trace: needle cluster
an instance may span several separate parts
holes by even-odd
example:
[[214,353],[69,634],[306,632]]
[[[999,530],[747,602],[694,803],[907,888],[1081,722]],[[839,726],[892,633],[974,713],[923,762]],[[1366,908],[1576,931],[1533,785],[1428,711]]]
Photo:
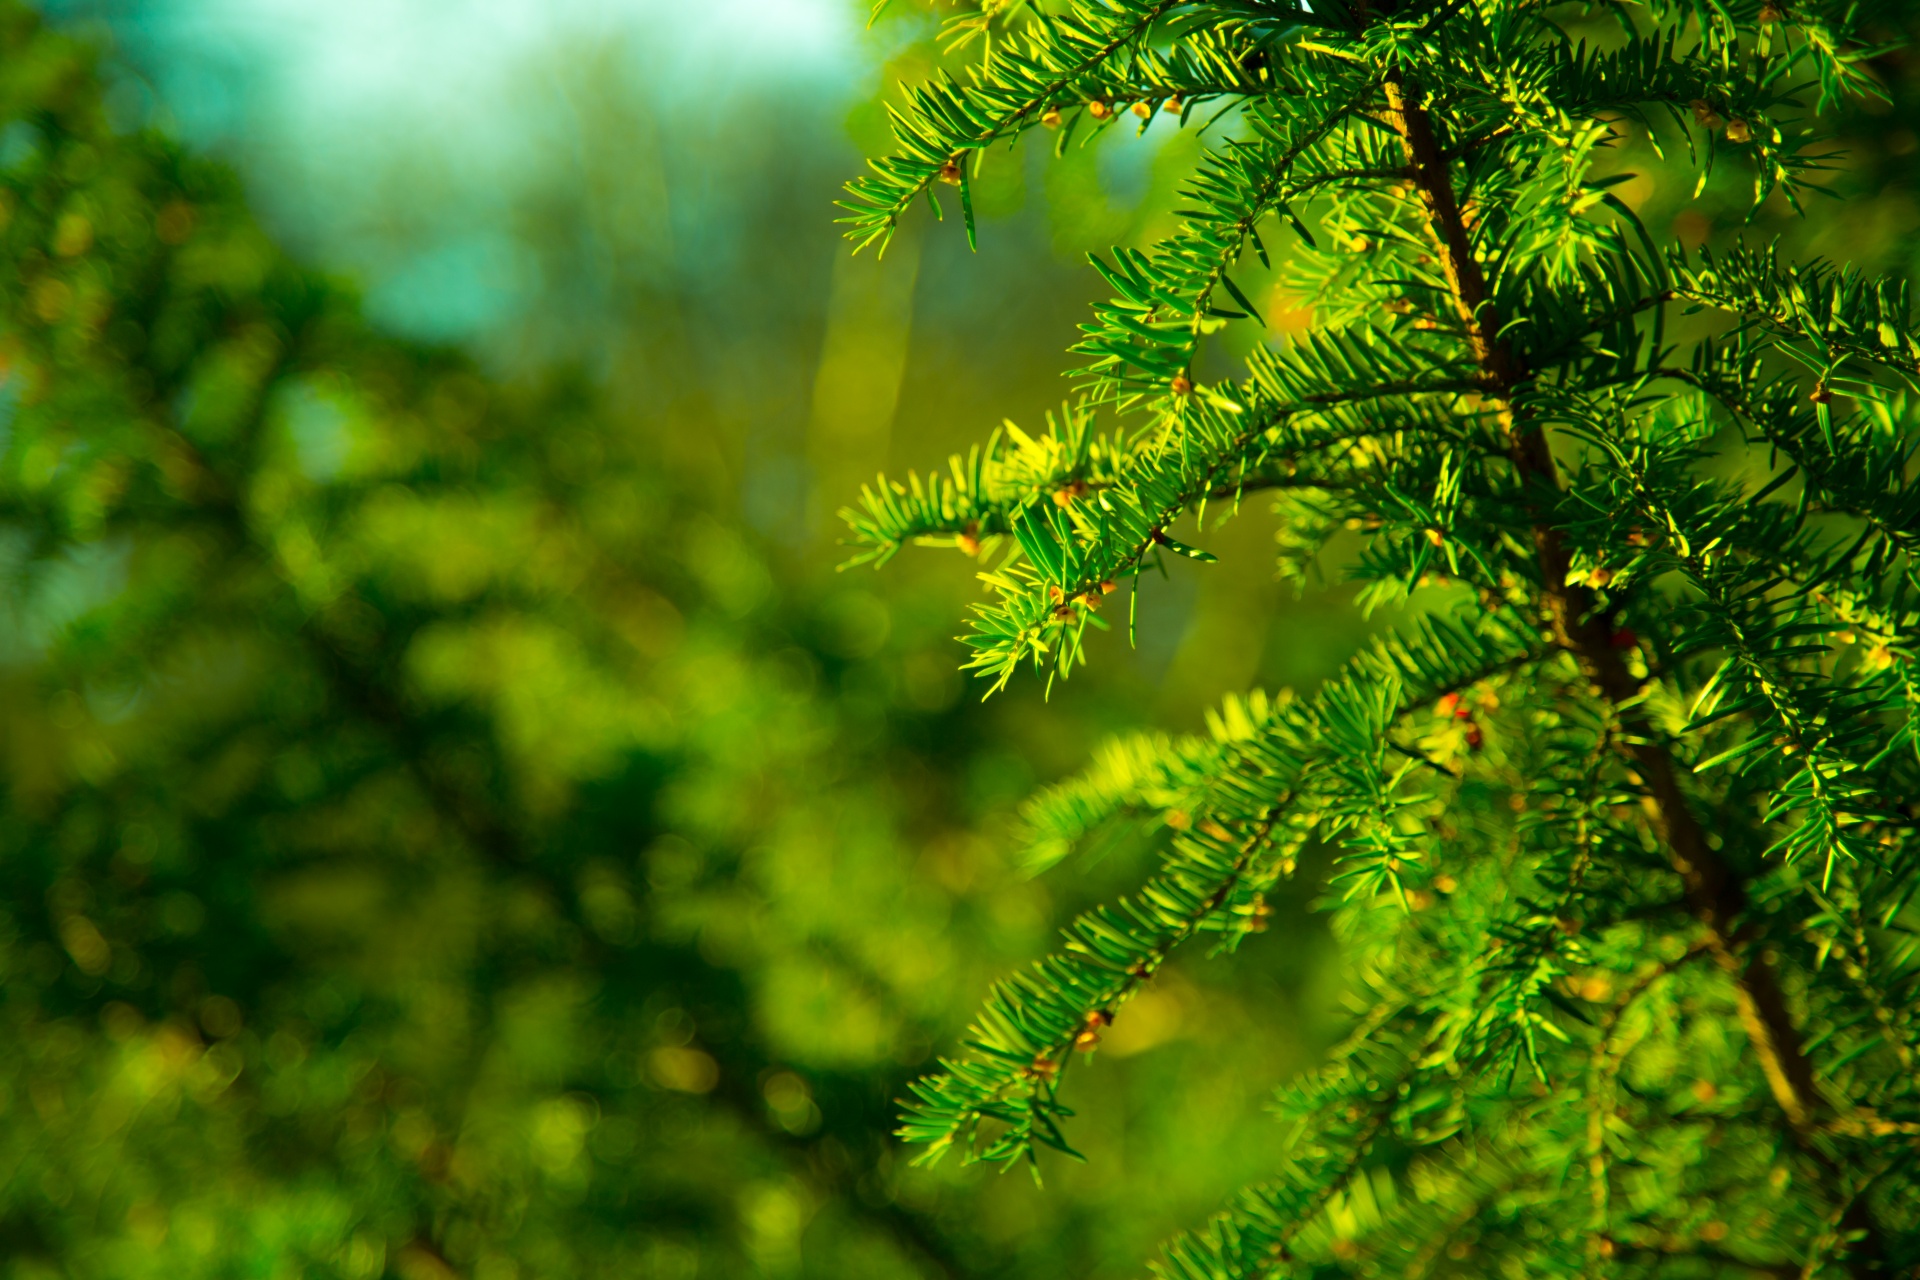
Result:
[[[860,558],[883,560],[913,542],[989,558],[968,664],[998,689],[1029,664],[1051,679],[1078,666],[1107,601],[1170,553],[1212,559],[1180,538],[1259,493],[1275,503],[1286,564],[1343,569],[1372,604],[1448,584],[1424,619],[1368,648],[1311,696],[1233,697],[1196,738],[1144,735],[1110,745],[1085,775],[1039,795],[1026,810],[1038,865],[1120,825],[1159,833],[1162,865],[1133,895],[1074,920],[1059,952],[996,987],[962,1047],[913,1090],[902,1135],[939,1153],[1010,1163],[1071,1149],[1067,1075],[1178,947],[1205,934],[1225,948],[1266,926],[1265,895],[1287,877],[1320,877],[1348,976],[1350,1032],[1315,1071],[1276,1094],[1289,1140],[1270,1177],[1167,1248],[1157,1267],[1170,1280],[1321,1275],[1907,1275],[1920,1263],[1920,907],[1920,720],[1919,330],[1906,283],[1736,240],[1690,249],[1642,222],[1619,153],[1638,146],[1663,182],[1705,187],[1719,168],[1745,173],[1755,201],[1798,207],[1828,166],[1822,114],[1879,89],[1871,70],[1894,12],[1828,0],[1547,4],[1537,0],[1074,0],[1005,6],[955,19],[984,49],[970,72],[917,88],[895,118],[899,150],[850,187],[851,238],[883,245],[916,200],[957,183],[971,236],[970,184],[988,151],[1038,127],[1071,133],[1169,119],[1212,130],[1168,238],[1096,262],[1111,289],[1074,349],[1082,394],[1037,437],[1007,429],[945,473],[879,482],[847,515]],[[1275,339],[1254,299],[1273,277],[1314,315],[1308,331]],[[1216,380],[1227,330],[1262,330],[1242,368]]]

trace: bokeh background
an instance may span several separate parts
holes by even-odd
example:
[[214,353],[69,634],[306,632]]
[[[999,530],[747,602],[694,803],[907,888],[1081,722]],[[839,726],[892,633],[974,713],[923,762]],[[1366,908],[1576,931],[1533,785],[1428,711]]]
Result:
[[[24,1277],[1049,1277],[1135,1274],[1155,1243],[1270,1167],[1276,1140],[1260,1100],[1337,1029],[1341,970],[1303,891],[1238,955],[1189,955],[1136,1002],[1074,1086],[1083,1163],[1049,1162],[1045,1185],[976,1168],[913,1169],[888,1135],[905,1084],[956,1039],[989,980],[1047,949],[1060,920],[1137,879],[1151,848],[1122,841],[1037,883],[1018,870],[1015,807],[1034,786],[1075,768],[1103,734],[1144,725],[1190,729],[1225,691],[1314,682],[1383,619],[1360,617],[1338,585],[1274,581],[1271,524],[1256,510],[1205,535],[1221,566],[1180,565],[1145,588],[1137,647],[1113,636],[1049,701],[1032,680],[983,705],[959,674],[956,633],[978,566],[951,549],[844,573],[836,513],[878,470],[936,465],[1007,417],[1034,429],[1068,392],[1063,351],[1098,283],[1084,253],[1159,235],[1196,142],[1162,124],[1051,159],[1044,145],[997,155],[976,187],[983,247],[971,255],[955,221],[911,225],[881,261],[848,255],[832,224],[835,191],[884,140],[887,96],[936,67],[939,9],[905,0],[870,30],[862,0],[60,0],[46,14],[0,0],[0,239],[0,770],[0,1274]],[[1898,270],[1915,256],[1909,62],[1880,59],[1900,105],[1839,121],[1851,152],[1833,181],[1872,198],[1799,224],[1769,205],[1756,232]],[[1723,174],[1702,197],[1644,179],[1623,189],[1650,224],[1694,242],[1741,228],[1739,175]],[[1265,308],[1278,337],[1310,316],[1276,279]]]

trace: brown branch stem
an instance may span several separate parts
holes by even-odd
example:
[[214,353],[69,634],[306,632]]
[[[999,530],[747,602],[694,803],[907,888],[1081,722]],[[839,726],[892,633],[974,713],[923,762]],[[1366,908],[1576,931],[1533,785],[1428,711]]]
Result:
[[[1602,696],[1614,706],[1645,795],[1645,806],[1717,962],[1734,982],[1740,1018],[1769,1087],[1797,1144],[1832,1177],[1842,1171],[1816,1139],[1833,1108],[1821,1091],[1779,981],[1772,953],[1758,942],[1753,924],[1744,919],[1749,903],[1742,876],[1709,842],[1682,789],[1679,769],[1636,704],[1643,682],[1630,671],[1609,622],[1589,589],[1568,583],[1572,558],[1560,530],[1544,518],[1545,497],[1560,489],[1556,465],[1543,427],[1513,413],[1513,394],[1528,380],[1525,364],[1502,335],[1502,324],[1453,185],[1450,168],[1417,85],[1396,72],[1387,79],[1388,120],[1400,138],[1429,227],[1438,245],[1443,271],[1481,373],[1483,393],[1503,407],[1511,459],[1522,481],[1535,495],[1533,541],[1556,642],[1573,655]],[[1855,1276],[1881,1274],[1885,1254],[1879,1231],[1863,1202],[1836,1188],[1848,1205],[1842,1227],[1859,1238],[1848,1261]]]

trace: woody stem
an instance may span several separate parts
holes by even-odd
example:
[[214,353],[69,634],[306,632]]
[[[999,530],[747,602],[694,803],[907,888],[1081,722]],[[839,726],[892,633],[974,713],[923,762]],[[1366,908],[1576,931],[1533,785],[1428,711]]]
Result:
[[[1740,1018],[1767,1082],[1797,1143],[1831,1175],[1840,1171],[1816,1141],[1821,1121],[1830,1112],[1780,985],[1772,956],[1744,919],[1749,901],[1741,875],[1709,843],[1681,788],[1678,768],[1639,708],[1631,705],[1643,682],[1630,671],[1591,590],[1567,582],[1572,559],[1561,531],[1546,518],[1545,507],[1560,487],[1556,464],[1541,424],[1514,413],[1513,397],[1529,376],[1524,362],[1502,335],[1501,322],[1454,190],[1452,176],[1417,85],[1397,73],[1387,79],[1388,117],[1401,142],[1435,241],[1449,290],[1468,335],[1486,395],[1501,406],[1512,463],[1531,498],[1534,548],[1555,636],[1616,710],[1645,793],[1645,805],[1718,964],[1734,981]],[[1841,1225],[1860,1237],[1850,1261],[1854,1275],[1879,1275],[1885,1251],[1864,1202],[1851,1200]]]

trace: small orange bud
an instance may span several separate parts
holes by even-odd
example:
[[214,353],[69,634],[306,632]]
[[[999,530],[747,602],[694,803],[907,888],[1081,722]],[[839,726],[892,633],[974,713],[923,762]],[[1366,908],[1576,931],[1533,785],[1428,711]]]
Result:
[[1438,548],[1444,545],[1445,537],[1443,532],[1436,528],[1428,528],[1425,532],[1426,537],[1431,546]]
[[1181,396],[1191,395],[1194,385],[1189,377],[1184,373],[1175,375],[1170,384],[1170,388],[1173,394]]
[[1785,16],[1783,11],[1770,0],[1759,10],[1758,21],[1764,26],[1770,26],[1782,20]]
[[1831,404],[1833,398],[1832,391],[1822,382],[1809,394],[1809,400],[1814,403],[1823,405]]
[[1722,119],[1709,103],[1702,99],[1696,99],[1689,102],[1696,123],[1708,129],[1717,129],[1723,123]]
[[1165,825],[1171,829],[1179,831],[1187,830],[1191,823],[1189,815],[1184,810],[1174,809],[1167,812],[1164,817]]
[[1178,96],[1168,98],[1163,104],[1162,109],[1166,113],[1179,115],[1184,106]]
[[1099,585],[1099,589],[1102,594],[1110,594],[1117,589],[1117,584],[1113,579],[1109,578],[1102,581]]
[[962,181],[962,169],[958,158],[951,158],[944,163],[939,170],[937,175],[940,181],[952,185],[960,185]]
[[1442,894],[1451,894],[1459,887],[1456,879],[1450,875],[1442,874],[1434,879],[1433,886],[1436,891]]
[[1062,122],[1062,115],[1057,107],[1049,107],[1040,115],[1040,124],[1049,129],[1058,129]]
[[1130,109],[1135,116],[1143,120],[1150,119],[1153,113],[1153,107],[1150,103],[1142,101],[1133,103]]
[[1087,104],[1087,113],[1097,120],[1105,120],[1113,115],[1113,109],[1105,100],[1095,99]]
[[1750,126],[1744,120],[1734,119],[1727,123],[1725,135],[1729,142],[1737,144],[1743,144],[1752,140],[1752,132]]
[[1435,713],[1442,718],[1451,717],[1459,706],[1461,701],[1460,695],[1456,692],[1450,692],[1441,696],[1436,704]]

